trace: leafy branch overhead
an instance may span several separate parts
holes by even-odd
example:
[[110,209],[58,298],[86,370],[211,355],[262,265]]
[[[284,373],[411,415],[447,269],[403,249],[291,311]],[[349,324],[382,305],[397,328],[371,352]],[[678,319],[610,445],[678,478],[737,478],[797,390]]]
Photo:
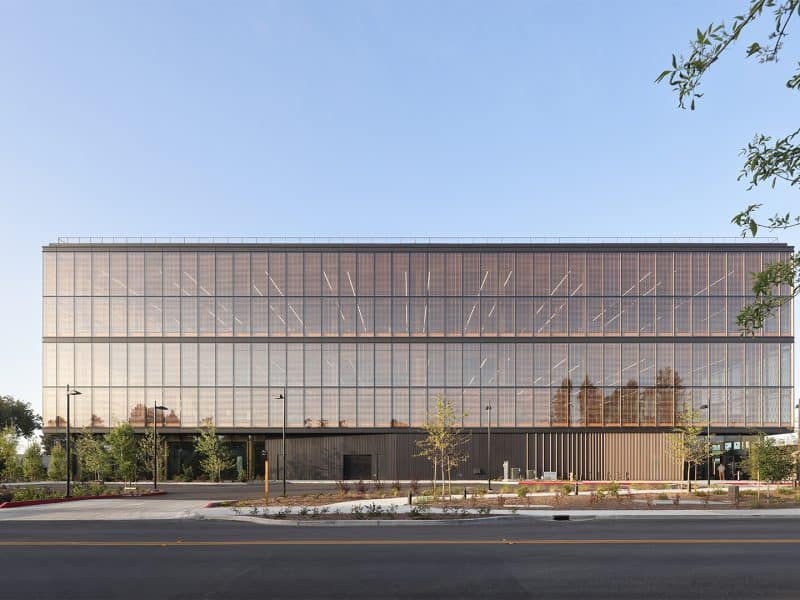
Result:
[[[713,64],[717,62],[726,50],[740,38],[743,31],[763,14],[766,9],[772,9],[775,17],[775,27],[765,43],[753,42],[747,47],[746,57],[757,57],[760,63],[777,62],[785,38],[787,34],[786,29],[792,17],[800,11],[800,0],[786,0],[780,3],[773,0],[751,0],[747,13],[735,16],[730,28],[723,23],[717,24],[713,23],[703,30],[697,28],[695,39],[690,41],[690,53],[688,57],[672,54],[671,68],[661,71],[655,82],[667,81],[678,95],[679,107],[684,108],[688,105],[691,110],[695,110],[695,102],[704,95],[698,91],[703,77]],[[787,87],[800,90],[800,62],[797,71],[786,83]]]
[[[723,23],[712,23],[704,29],[697,28],[695,37],[689,42],[689,56],[672,54],[671,67],[661,72],[656,79],[656,83],[667,82],[677,95],[679,108],[695,110],[697,101],[704,96],[700,89],[704,76],[729,48],[742,38],[745,30],[766,13],[771,13],[774,23],[765,41],[750,41],[745,50],[746,58],[755,58],[761,63],[777,63],[780,57],[792,18],[800,14],[800,0],[750,0],[747,11],[734,17],[730,25]],[[795,128],[790,133],[778,138],[760,133],[755,135],[741,152],[744,162],[737,180],[747,182],[749,192],[764,183],[773,188],[780,182],[792,187],[800,185],[800,128]],[[795,254],[784,262],[766,265],[760,273],[753,273],[753,292],[756,298],[739,313],[737,323],[744,333],[752,333],[763,326],[766,319],[799,292],[796,282],[800,282],[800,254]],[[743,237],[756,236],[760,229],[774,231],[791,229],[800,225],[800,215],[777,214],[760,221],[757,214],[764,204],[754,202],[734,216],[731,222],[739,227]],[[800,61],[786,83],[786,88],[800,92]]]

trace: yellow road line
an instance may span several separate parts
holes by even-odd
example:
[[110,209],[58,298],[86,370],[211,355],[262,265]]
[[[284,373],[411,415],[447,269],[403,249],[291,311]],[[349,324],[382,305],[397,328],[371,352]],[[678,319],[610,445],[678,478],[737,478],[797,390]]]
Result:
[[62,540],[40,541],[16,540],[0,541],[0,547],[148,547],[251,546],[389,546],[440,545],[684,545],[707,544],[800,544],[800,538],[759,539],[737,538],[723,538],[695,539],[689,538],[675,539],[584,539],[460,540],[313,540],[219,540],[197,541],[193,540],[147,541],[76,541]]

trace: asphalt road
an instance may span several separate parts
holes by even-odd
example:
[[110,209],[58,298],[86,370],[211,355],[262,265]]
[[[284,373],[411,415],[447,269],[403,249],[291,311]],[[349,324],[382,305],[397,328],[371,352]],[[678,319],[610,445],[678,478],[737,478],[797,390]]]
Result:
[[19,600],[30,598],[88,599],[97,598],[413,598],[720,598],[797,598],[797,558],[800,547],[800,522],[788,519],[591,520],[562,522],[517,518],[486,524],[389,527],[287,527],[208,521],[4,522],[0,528],[0,598]]

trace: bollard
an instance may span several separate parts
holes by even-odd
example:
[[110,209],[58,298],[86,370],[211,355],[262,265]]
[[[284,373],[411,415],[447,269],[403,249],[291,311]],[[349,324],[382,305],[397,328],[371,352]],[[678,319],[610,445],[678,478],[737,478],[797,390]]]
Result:
[[467,489],[465,486],[463,494],[464,498],[464,500],[467,500]]
[[576,480],[574,487],[574,492],[575,496],[578,496],[579,494],[579,485],[577,481]]
[[410,489],[408,497],[408,504],[411,505],[412,505],[412,492]]

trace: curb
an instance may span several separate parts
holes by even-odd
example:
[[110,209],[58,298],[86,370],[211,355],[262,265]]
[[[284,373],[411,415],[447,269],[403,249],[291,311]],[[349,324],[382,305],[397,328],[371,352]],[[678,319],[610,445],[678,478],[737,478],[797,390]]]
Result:
[[502,515],[495,516],[445,520],[437,519],[399,520],[376,519],[370,520],[322,520],[318,521],[304,520],[270,519],[260,517],[240,516],[214,516],[196,515],[191,518],[202,520],[212,520],[233,521],[255,523],[263,525],[293,527],[393,527],[429,525],[434,526],[452,525],[463,526],[473,523],[513,519],[515,517]]
[[0,503],[0,509],[21,507],[71,502],[86,500],[105,499],[116,499],[143,498],[151,496],[158,496],[166,494],[165,490],[137,495],[110,495],[90,496],[63,498],[53,498],[36,500],[16,501],[11,501]]

